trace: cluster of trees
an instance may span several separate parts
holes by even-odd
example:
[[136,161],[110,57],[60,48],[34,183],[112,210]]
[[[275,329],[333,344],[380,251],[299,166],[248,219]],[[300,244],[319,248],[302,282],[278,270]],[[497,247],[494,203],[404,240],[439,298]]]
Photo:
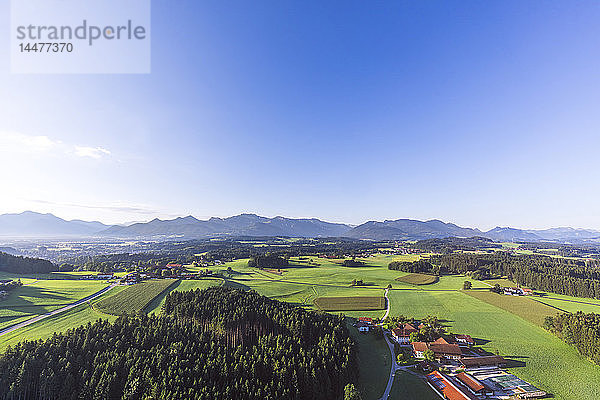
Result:
[[360,267],[366,265],[362,261],[354,259],[345,259],[342,264],[345,267]]
[[277,255],[271,254],[261,255],[252,257],[248,262],[248,267],[254,267],[263,269],[264,268],[283,268],[288,266],[288,260],[285,258]]
[[8,350],[0,358],[0,398],[7,399],[243,399],[358,399],[356,389],[351,384],[356,382],[358,369],[355,346],[342,317],[308,311],[249,292],[223,287],[216,287],[201,291],[173,292],[167,296],[162,314],[158,316],[119,317],[114,323],[99,320],[43,341],[23,342]]
[[546,317],[544,327],[557,335],[570,345],[575,346],[582,355],[590,359],[595,363],[600,365],[600,314],[591,313],[587,314],[580,311],[574,314],[570,313],[565,313],[559,314],[555,317]]
[[537,255],[518,255],[502,252],[497,252],[490,254],[457,253],[430,257],[430,262],[438,267],[442,271],[449,273],[472,274],[479,271],[491,276],[506,276],[518,284],[536,289],[562,294],[581,297],[600,298],[600,270],[596,262],[559,258]]
[[23,274],[40,273],[48,273],[56,270],[56,266],[51,262],[47,260],[36,258],[32,258],[20,256],[16,256],[1,252],[0,253],[0,271]]
[[363,286],[364,284],[363,280],[361,279],[353,279],[351,283],[351,286]]
[[441,270],[439,266],[435,265],[430,262],[426,260],[418,260],[413,262],[407,261],[394,261],[389,264],[388,269],[392,270],[396,270],[405,272],[416,273],[422,273],[438,275],[445,273],[445,270]]

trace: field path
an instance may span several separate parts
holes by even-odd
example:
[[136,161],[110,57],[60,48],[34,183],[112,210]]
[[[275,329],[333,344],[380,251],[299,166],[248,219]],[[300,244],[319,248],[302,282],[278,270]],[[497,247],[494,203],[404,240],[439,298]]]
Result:
[[389,289],[388,290],[386,287],[384,296],[386,300],[386,311],[383,317],[382,316],[382,321],[383,321],[388,317],[390,310],[390,301],[388,297],[388,293]]
[[112,284],[93,294],[68,305],[56,310],[43,314],[22,322],[11,326],[0,331],[0,336],[2,336],[20,328],[24,327],[49,317],[60,313],[68,310],[88,301],[100,296],[117,285],[118,284]]

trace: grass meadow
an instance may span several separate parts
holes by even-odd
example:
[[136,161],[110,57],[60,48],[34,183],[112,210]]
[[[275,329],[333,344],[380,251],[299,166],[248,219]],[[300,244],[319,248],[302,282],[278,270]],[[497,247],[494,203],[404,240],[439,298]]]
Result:
[[[492,282],[471,281],[474,289],[468,293],[461,291],[466,276],[443,276],[437,282],[420,286],[397,280],[411,274],[386,269],[389,262],[416,260],[420,255],[395,256],[380,255],[361,260],[366,266],[348,268],[341,265],[343,259],[335,260],[309,257],[305,260],[292,258],[289,265],[279,274],[247,267],[247,260],[240,260],[209,268],[225,274],[226,280],[173,281],[148,291],[142,285],[113,289],[94,303],[94,307],[108,305],[112,312],[121,313],[123,308],[141,310],[152,313],[159,311],[166,295],[173,290],[187,290],[223,284],[244,289],[252,289],[266,296],[310,309],[317,309],[313,303],[318,297],[382,297],[388,284],[393,285],[390,292],[391,316],[400,315],[419,318],[428,315],[440,317],[450,332],[471,334],[487,351],[499,353],[511,360],[511,372],[563,400],[600,400],[600,368],[580,356],[577,351],[538,326],[544,314],[557,311],[556,307],[570,311],[600,312],[600,301],[548,294],[529,299],[495,295],[486,290]],[[40,312],[100,290],[105,283],[94,281],[61,281],[43,276],[41,280],[17,290],[27,290],[0,303],[0,325],[4,319],[17,320],[38,307]],[[351,328],[358,342],[361,370],[360,387],[366,400],[374,400],[381,396],[389,375],[390,358],[386,343],[370,335],[360,335]],[[99,318],[112,319],[117,317],[99,312],[86,303],[73,309],[0,337],[0,351],[20,340],[44,338]],[[398,374],[390,396],[392,400],[429,400],[429,393],[416,378],[406,374]],[[347,311],[336,312],[351,317],[365,316],[382,317],[384,310],[364,311]],[[351,287],[353,279],[363,280],[365,286]],[[32,281],[37,277],[20,277]],[[226,272],[229,266],[234,272]]]
[[362,311],[381,310],[386,308],[386,304],[385,297],[379,296],[349,296],[345,297],[319,297],[314,300],[314,304],[321,310],[328,311],[335,311],[358,310]]

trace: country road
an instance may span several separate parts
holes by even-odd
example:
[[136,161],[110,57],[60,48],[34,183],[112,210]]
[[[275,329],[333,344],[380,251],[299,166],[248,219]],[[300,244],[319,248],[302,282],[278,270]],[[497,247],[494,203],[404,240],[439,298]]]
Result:
[[116,284],[112,284],[106,287],[99,291],[93,294],[68,305],[56,310],[43,314],[22,322],[11,326],[0,331],[0,337],[7,334],[18,329],[29,325],[49,317],[60,313],[66,311],[79,305],[83,303],[98,297],[106,292],[116,286]]
[[[391,365],[390,374],[386,388],[380,400],[387,400],[390,392],[393,385],[396,369],[398,368],[396,361],[394,349],[394,345],[390,341],[387,334],[384,331],[384,337],[390,351],[391,357]],[[388,295],[388,289],[386,289],[385,294],[386,302],[387,306],[385,314],[381,321],[383,321],[389,316],[390,306],[390,301]]]

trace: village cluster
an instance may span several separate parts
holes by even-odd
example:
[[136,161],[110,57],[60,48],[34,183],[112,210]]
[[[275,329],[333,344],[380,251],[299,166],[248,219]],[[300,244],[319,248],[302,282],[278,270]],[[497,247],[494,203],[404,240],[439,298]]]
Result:
[[[546,397],[547,393],[509,373],[504,369],[507,365],[507,360],[498,355],[490,354],[476,347],[476,342],[470,335],[460,334],[444,334],[434,340],[428,341],[419,340],[420,333],[429,328],[427,324],[415,321],[411,323],[407,322],[398,323],[389,330],[384,330],[384,334],[395,343],[402,354],[410,353],[416,371],[421,373],[429,386],[444,399],[453,400],[508,399],[529,399]],[[365,333],[382,327],[370,318],[361,317],[355,325],[359,331]]]
[[107,274],[84,275],[79,278],[83,280],[94,280],[117,281],[122,285],[132,285],[144,281],[152,279],[182,279],[186,280],[193,279],[199,279],[212,276],[215,274],[210,270],[201,270],[197,273],[189,273],[182,264],[170,263],[158,271],[154,272],[142,272],[138,271],[130,272],[125,275],[120,277],[113,273]]

